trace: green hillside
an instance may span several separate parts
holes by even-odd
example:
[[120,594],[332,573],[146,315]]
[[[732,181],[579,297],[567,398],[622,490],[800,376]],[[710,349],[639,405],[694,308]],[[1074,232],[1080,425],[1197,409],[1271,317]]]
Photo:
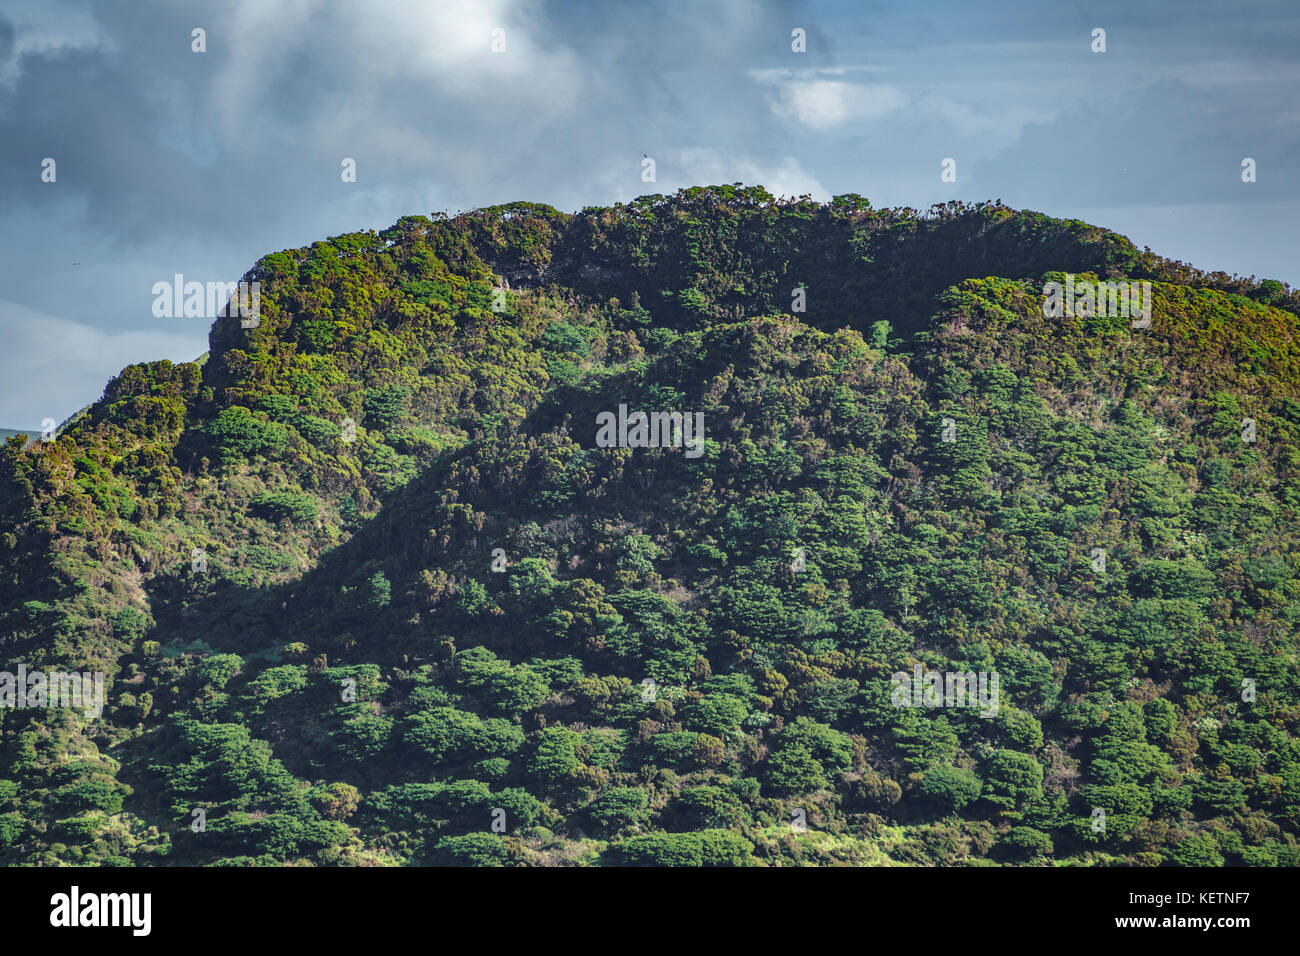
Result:
[[[261,282],[260,323],[218,319],[206,363],[132,365],[56,441],[0,450],[0,668],[106,673],[103,716],[66,708],[0,709],[0,862],[8,864],[669,865],[1298,865],[1300,820],[1300,522],[1300,296],[1277,283],[1198,272],[1097,227],[990,204],[878,210],[855,194],[822,205],[728,185],[565,214],[530,202],[394,224],[264,256],[245,278]],[[1134,329],[1129,317],[1043,316],[1047,281],[1151,282],[1151,325]],[[696,447],[600,447],[597,417],[620,409],[702,415],[704,438]],[[900,705],[894,674],[995,675],[997,707]]]

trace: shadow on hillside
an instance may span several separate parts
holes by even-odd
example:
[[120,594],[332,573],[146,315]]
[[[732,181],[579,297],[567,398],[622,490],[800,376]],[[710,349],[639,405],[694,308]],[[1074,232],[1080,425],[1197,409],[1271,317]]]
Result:
[[[641,457],[623,467],[597,507],[591,503],[546,505],[528,497],[529,473],[515,475],[500,484],[483,479],[476,488],[447,488],[448,473],[459,460],[483,469],[479,445],[471,444],[432,463],[407,484],[379,498],[381,510],[358,524],[349,540],[326,552],[300,579],[245,589],[226,581],[197,596],[187,576],[155,578],[145,583],[156,625],[149,637],[169,649],[206,649],[279,660],[279,650],[296,641],[309,647],[303,663],[327,653],[330,665],[357,663],[403,664],[406,657],[434,657],[439,636],[452,625],[425,614],[417,625],[399,617],[394,607],[409,604],[405,594],[423,569],[451,572],[457,564],[480,565],[487,573],[502,537],[527,522],[542,525],[575,517],[658,523],[674,513],[679,483],[696,480],[684,469],[680,454],[669,452]],[[564,387],[541,402],[511,434],[533,438],[569,425],[570,435],[586,447],[594,447],[594,424],[587,435],[573,421],[594,421],[596,411],[616,404],[625,382],[614,380],[592,394]],[[481,531],[467,526],[430,528],[447,490],[486,518]],[[366,605],[366,579],[376,571],[382,571],[391,583],[393,604],[385,609]],[[501,633],[503,647],[517,643],[526,636],[508,632],[508,625]],[[511,564],[528,555],[511,555]],[[486,442],[515,440],[489,437]]]

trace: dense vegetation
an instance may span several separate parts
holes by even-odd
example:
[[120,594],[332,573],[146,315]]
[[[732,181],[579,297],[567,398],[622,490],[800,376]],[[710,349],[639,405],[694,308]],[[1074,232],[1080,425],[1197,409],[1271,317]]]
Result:
[[[205,364],[129,366],[54,442],[9,440],[0,457],[0,650],[5,666],[106,672],[109,700],[99,720],[70,709],[0,710],[0,862],[11,864],[862,864],[1293,865],[1300,863],[1300,706],[1296,637],[1300,611],[1300,297],[1276,283],[1204,273],[1161,259],[1102,229],[990,204],[876,211],[862,196],[777,201],[760,188],[707,187],[569,215],[528,203],[399,223],[265,256],[245,278],[261,282],[260,325],[217,319]],[[1134,330],[1126,318],[1043,317],[1042,286],[1060,274],[1153,282],[1152,325]],[[704,450],[596,447],[595,415],[619,407],[704,413]],[[893,706],[890,675],[916,666],[1000,676],[999,712]]]

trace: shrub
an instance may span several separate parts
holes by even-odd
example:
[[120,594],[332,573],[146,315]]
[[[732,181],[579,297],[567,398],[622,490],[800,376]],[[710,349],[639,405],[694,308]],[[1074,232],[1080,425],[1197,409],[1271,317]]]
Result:
[[479,832],[443,838],[437,842],[431,857],[431,862],[438,866],[467,867],[486,867],[507,865],[511,860],[513,854],[501,835]]
[[999,844],[1004,853],[1014,858],[1025,859],[1037,856],[1049,856],[1053,851],[1053,842],[1048,834],[1032,827],[1020,826],[1013,828],[1001,837]]
[[290,520],[301,522],[308,522],[317,520],[319,512],[316,500],[310,496],[288,492],[273,492],[261,494],[254,498],[252,503],[254,510],[271,520],[277,521]]
[[612,855],[623,865],[708,867],[723,866],[745,866],[751,864],[754,845],[743,837],[725,830],[710,829],[692,833],[663,833],[633,837],[622,841],[611,848]]
[[284,450],[288,441],[288,434],[282,426],[256,418],[246,407],[232,406],[223,410],[206,428],[224,461],[236,461],[256,456],[276,454]]

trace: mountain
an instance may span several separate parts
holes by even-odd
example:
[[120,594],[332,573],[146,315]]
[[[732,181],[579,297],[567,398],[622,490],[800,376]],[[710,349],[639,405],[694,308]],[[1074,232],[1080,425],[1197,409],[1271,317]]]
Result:
[[[568,214],[528,202],[398,223],[264,256],[244,278],[260,285],[258,320],[216,319],[206,363],[131,365],[52,443],[10,441],[0,455],[0,632],[14,704],[19,673],[103,672],[105,706],[0,708],[0,860],[9,864],[856,864],[1297,865],[1300,804],[1297,621],[1300,617],[1300,296],[1278,283],[1197,271],[1100,228],[990,203],[878,210],[862,197],[776,199],[759,187],[713,186]],[[1065,288],[1074,307],[1050,307]]]

